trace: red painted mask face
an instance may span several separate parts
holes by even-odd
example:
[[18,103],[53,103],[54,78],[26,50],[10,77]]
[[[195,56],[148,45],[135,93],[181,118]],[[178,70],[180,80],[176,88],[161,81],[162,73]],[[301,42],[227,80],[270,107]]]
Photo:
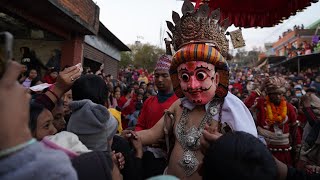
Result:
[[214,65],[205,62],[199,61],[192,61],[182,64],[178,68],[178,73],[181,87],[184,94],[188,99],[196,105],[202,105],[206,104],[215,96],[215,92],[217,87],[219,83],[219,77],[217,72],[215,74]]

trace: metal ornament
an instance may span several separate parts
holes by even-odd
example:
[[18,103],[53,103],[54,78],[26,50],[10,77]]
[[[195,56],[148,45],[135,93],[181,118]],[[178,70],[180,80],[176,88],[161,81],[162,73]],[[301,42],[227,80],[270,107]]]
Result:
[[191,175],[196,171],[198,166],[199,166],[199,162],[194,153],[195,152],[189,151],[191,150],[187,150],[183,152],[183,157],[179,162],[180,166],[183,168],[186,175],[186,176],[190,176]]
[[217,114],[218,112],[218,111],[217,107],[210,107],[210,114],[213,116]]
[[274,124],[273,129],[274,127],[274,131],[277,136],[282,136],[283,135],[283,131],[281,130],[277,124]]
[[210,103],[209,106],[205,115],[201,121],[198,128],[194,126],[193,126],[187,130],[185,130],[186,127],[189,120],[189,111],[187,108],[183,108],[183,111],[180,119],[176,127],[175,131],[177,139],[181,145],[184,151],[184,152],[180,161],[179,162],[180,165],[184,170],[187,176],[191,175],[198,169],[199,161],[196,157],[197,150],[200,148],[200,139],[202,135],[202,132],[204,128],[206,123],[211,123],[212,120],[213,122],[213,116],[217,114],[219,110],[218,106],[220,103],[219,99],[214,98]]
[[202,136],[202,132],[200,132],[197,128],[193,126],[193,127],[188,130],[186,134],[186,144],[188,148],[188,149],[193,150],[197,150],[200,146],[200,137]]
[[230,32],[230,35],[232,43],[234,48],[238,48],[246,46],[245,45],[245,41],[244,41],[241,29],[240,29]]

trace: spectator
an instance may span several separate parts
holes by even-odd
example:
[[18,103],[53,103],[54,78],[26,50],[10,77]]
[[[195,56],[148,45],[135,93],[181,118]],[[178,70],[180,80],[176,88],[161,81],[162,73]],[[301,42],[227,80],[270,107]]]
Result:
[[54,117],[53,122],[54,127],[57,129],[57,132],[60,132],[66,129],[66,122],[64,116],[65,115],[64,112],[64,108],[62,99],[61,99],[59,100],[58,100],[55,107],[52,111],[53,119]]
[[143,82],[146,84],[148,84],[149,80],[148,82],[148,78],[145,74],[145,72],[142,72],[138,79],[139,84],[141,84]]
[[44,83],[53,84],[55,83],[58,76],[58,69],[53,68],[49,70],[48,70],[47,74],[44,76],[43,81]]
[[48,61],[46,65],[45,65],[49,70],[52,69],[56,69],[58,72],[60,69],[60,65],[61,55],[61,51],[57,49],[55,49],[51,51],[51,56]]
[[39,72],[41,71],[41,68],[46,69],[46,68],[40,61],[36,56],[34,51],[32,51],[27,47],[21,47],[20,50],[21,55],[22,53],[21,64],[22,64],[26,65],[29,72],[32,69],[34,69]]
[[32,136],[28,127],[29,111],[29,106],[30,96],[20,84],[16,83],[16,80],[20,73],[22,67],[17,63],[10,61],[8,64],[7,70],[0,82],[0,95],[3,99],[0,103],[0,125],[2,129],[0,132],[1,141],[0,146],[1,152],[7,152],[1,155],[0,166],[0,179],[4,180],[19,179],[58,179],[73,180],[77,179],[77,175],[71,165],[69,158],[63,153],[58,151],[45,148],[42,144],[35,141]]
[[29,88],[33,86],[37,85],[41,83],[40,79],[38,75],[38,71],[36,69],[32,68],[28,71],[27,75],[28,74],[26,79],[25,80],[22,84],[25,88]]
[[104,105],[107,100],[108,89],[106,85],[102,79],[95,75],[85,75],[78,79],[74,84],[72,88],[73,100],[70,105],[72,112],[67,128],[67,130],[74,133],[79,136],[80,141],[91,150],[103,151],[107,151],[111,152],[111,147],[112,139],[115,134],[117,130],[118,124],[114,117],[111,114]]

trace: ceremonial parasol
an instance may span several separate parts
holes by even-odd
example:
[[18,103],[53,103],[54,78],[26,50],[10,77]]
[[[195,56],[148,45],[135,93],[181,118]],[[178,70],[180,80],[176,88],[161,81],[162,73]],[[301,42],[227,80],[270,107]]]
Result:
[[215,9],[220,8],[221,15],[221,19],[229,18],[229,22],[237,27],[242,27],[246,28],[251,27],[271,27],[279,23],[300,11],[311,5],[311,3],[315,3],[319,0],[190,0],[196,3],[196,8],[202,3],[208,3],[211,10]]

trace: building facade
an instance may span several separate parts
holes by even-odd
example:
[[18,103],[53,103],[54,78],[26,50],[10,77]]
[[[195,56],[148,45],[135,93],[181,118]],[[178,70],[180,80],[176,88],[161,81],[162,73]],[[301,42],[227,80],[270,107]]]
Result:
[[295,56],[308,54],[312,53],[312,39],[315,34],[315,30],[314,29],[310,29],[294,28],[293,30],[289,30],[283,33],[283,36],[279,37],[278,41],[274,43],[272,47],[275,52],[276,56],[285,56],[289,58],[295,57]]
[[129,49],[99,21],[99,7],[91,0],[25,0],[21,1],[3,0],[0,4],[0,31],[8,31],[12,33],[14,37],[13,56],[15,60],[20,62],[22,56],[21,51],[21,47],[26,47],[33,51],[42,63],[46,64],[51,56],[52,50],[57,50],[61,52],[61,67],[68,66],[83,62],[87,59],[105,63],[105,70],[110,72],[110,74],[116,74],[118,63],[120,60],[120,51]]

